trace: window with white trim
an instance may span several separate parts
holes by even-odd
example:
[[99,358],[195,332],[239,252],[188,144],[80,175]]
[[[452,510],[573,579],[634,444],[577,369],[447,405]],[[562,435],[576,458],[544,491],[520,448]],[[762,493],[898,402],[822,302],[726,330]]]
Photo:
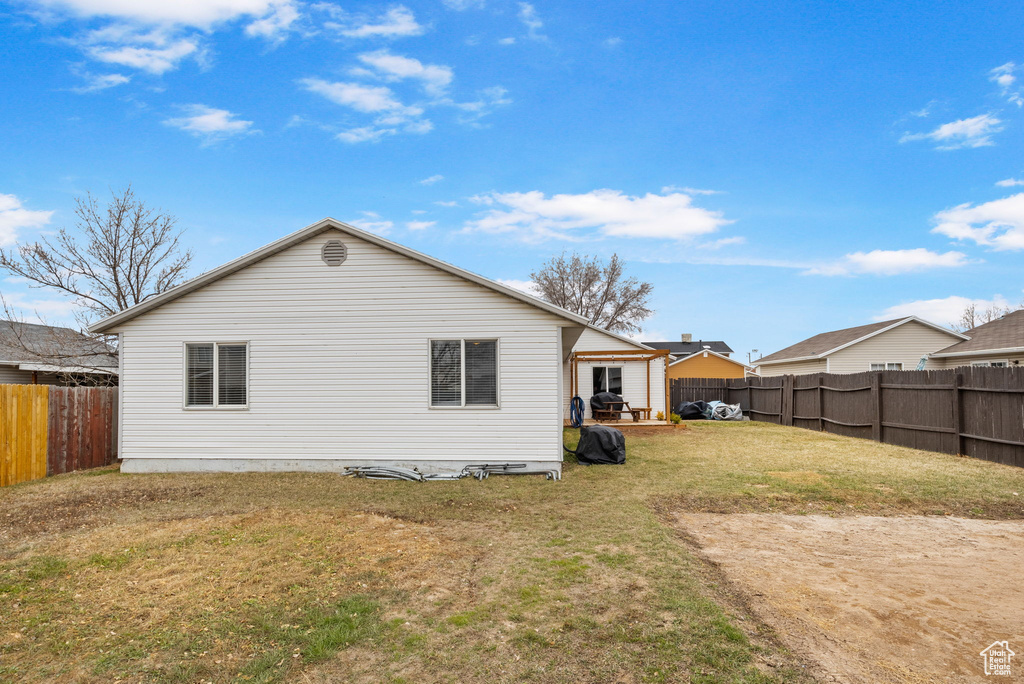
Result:
[[593,394],[597,394],[601,392],[610,392],[622,396],[622,367],[594,367],[592,371],[593,377]]
[[1006,360],[999,360],[995,361],[975,361],[971,362],[971,365],[977,367],[1008,367],[1010,363]]
[[185,348],[185,406],[191,408],[243,408],[247,406],[248,354],[247,343],[186,343]]
[[870,364],[870,370],[873,371],[898,370],[903,370],[903,362],[888,362],[886,363],[874,363]]
[[430,341],[430,407],[496,407],[498,403],[498,339],[447,339]]

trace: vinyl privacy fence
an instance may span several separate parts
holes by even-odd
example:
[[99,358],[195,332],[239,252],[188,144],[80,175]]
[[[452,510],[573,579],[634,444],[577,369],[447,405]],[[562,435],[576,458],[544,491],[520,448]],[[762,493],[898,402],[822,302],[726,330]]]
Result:
[[40,385],[0,385],[0,487],[62,473],[107,465],[117,459],[116,430],[117,388],[71,388]]
[[1024,368],[964,367],[937,371],[888,371],[851,374],[818,374],[732,379],[683,379],[671,381],[671,399],[673,408],[683,401],[718,400],[740,405],[751,419],[870,439],[895,445],[968,456],[1024,468]]

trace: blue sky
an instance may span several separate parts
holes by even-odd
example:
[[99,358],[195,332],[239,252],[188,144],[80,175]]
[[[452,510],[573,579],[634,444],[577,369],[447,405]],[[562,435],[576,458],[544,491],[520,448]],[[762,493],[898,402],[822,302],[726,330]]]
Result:
[[[742,356],[755,347],[765,354],[821,331],[912,313],[946,324],[970,301],[1018,304],[1024,294],[1024,9],[1017,3],[570,2],[565,0],[430,0],[389,3],[282,0],[54,0],[1,3],[0,246],[73,224],[73,197],[133,184],[139,196],[179,218],[198,273],[326,216],[343,219],[470,270],[525,287],[532,269],[562,250],[626,258],[630,273],[655,284],[654,309],[641,337],[725,339]],[[4,298],[53,322],[67,317],[69,302],[9,279],[0,282]]]

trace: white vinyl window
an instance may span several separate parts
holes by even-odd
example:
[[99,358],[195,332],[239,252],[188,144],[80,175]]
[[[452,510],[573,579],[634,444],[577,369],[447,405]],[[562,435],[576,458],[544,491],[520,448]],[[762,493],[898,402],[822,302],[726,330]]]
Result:
[[1008,367],[1010,363],[1006,360],[996,360],[992,361],[975,361],[971,363],[972,366],[979,367]]
[[430,341],[430,407],[498,407],[498,341],[494,339],[448,339]]
[[903,362],[888,362],[886,363],[874,363],[870,364],[870,370],[873,371],[898,370],[903,370]]
[[185,343],[185,399],[184,404],[186,408],[246,408],[248,404],[248,343]]

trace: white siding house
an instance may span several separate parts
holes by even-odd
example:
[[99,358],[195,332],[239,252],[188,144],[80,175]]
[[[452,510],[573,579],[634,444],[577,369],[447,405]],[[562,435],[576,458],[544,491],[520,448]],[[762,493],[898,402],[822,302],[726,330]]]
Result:
[[[594,393],[596,368],[604,388],[615,390],[607,384],[621,378],[621,391],[615,391],[633,407],[650,407],[652,419],[658,412],[665,412],[666,393],[665,364],[667,356],[650,361],[649,398],[648,404],[648,387],[647,362],[623,357],[622,361],[611,362],[599,361],[578,361],[579,380],[578,384],[579,394],[585,405],[585,418],[592,418],[590,399]],[[651,349],[644,345],[589,325],[572,347],[572,351],[630,351]],[[567,358],[563,368],[563,398],[566,419],[571,398],[571,359]],[[602,369],[614,369],[609,372]]]
[[526,463],[531,470],[561,470],[563,339],[573,341],[587,321],[572,313],[332,219],[326,219],[95,325],[94,331],[119,334],[121,359],[121,453],[125,472],[280,470],[337,471],[348,465],[385,464],[419,468],[422,472],[450,472],[472,463]]
[[964,335],[913,316],[822,333],[755,361],[758,374],[766,377],[790,374],[833,373],[847,374],[877,370],[914,370],[924,357],[955,342],[967,339]]

